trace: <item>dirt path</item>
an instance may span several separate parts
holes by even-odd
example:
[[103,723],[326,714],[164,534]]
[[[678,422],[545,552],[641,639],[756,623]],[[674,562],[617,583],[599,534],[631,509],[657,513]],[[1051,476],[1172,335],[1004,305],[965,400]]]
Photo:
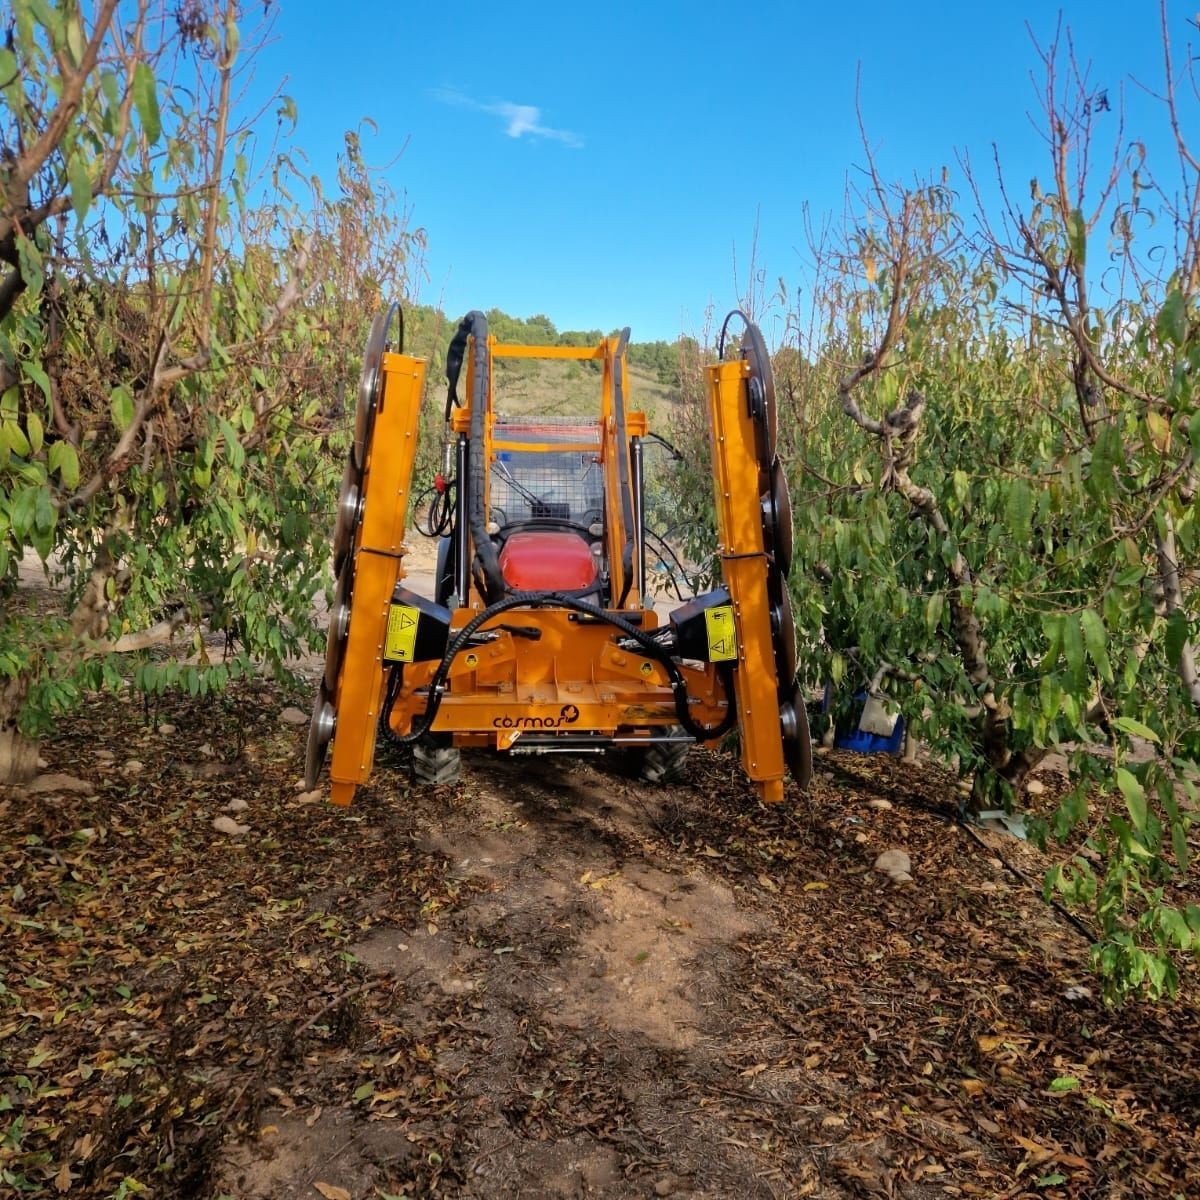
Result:
[[[0,796],[1,1054],[10,1071],[0,1097],[0,1179],[33,1195],[112,1196],[134,1179],[151,1196],[382,1200],[389,1196],[556,1197],[1191,1196],[1200,1166],[1195,1009],[1105,1011],[1095,997],[1083,940],[1040,902],[1033,889],[951,822],[953,783],[935,772],[850,756],[823,757],[812,792],[771,810],[759,806],[730,759],[696,754],[683,784],[662,791],[637,784],[597,759],[469,757],[461,785],[413,792],[399,766],[383,763],[350,811],[334,810],[295,788],[304,730],[278,723],[286,698],[263,688],[208,705],[179,699],[156,710],[97,700],[44,748],[52,767],[91,782],[94,795]],[[870,869],[877,853],[895,845],[912,854],[914,883],[897,887]],[[1035,876],[1041,865],[1032,849],[1005,842],[1005,859]],[[233,804],[246,832],[226,837],[211,826]]]
[[[757,928],[757,919],[739,908],[729,887],[697,870],[661,869],[648,863],[639,846],[655,806],[639,788],[584,763],[542,760],[489,763],[480,757],[469,783],[452,802],[423,806],[418,848],[472,883],[475,895],[453,913],[409,927],[382,926],[349,949],[365,967],[401,982],[406,998],[403,1016],[419,1034],[436,1041],[444,1002],[466,999],[468,1044],[448,1046],[434,1057],[436,1068],[455,1079],[459,1106],[471,1114],[463,1173],[477,1195],[573,1196],[618,1188],[627,1157],[643,1162],[663,1195],[674,1189],[676,1177],[705,1176],[712,1195],[745,1194],[746,1169],[734,1153],[727,1168],[714,1171],[704,1125],[684,1115],[696,1102],[672,1083],[683,1063],[690,1074],[721,1053],[725,999],[736,989],[737,939]],[[274,1195],[278,1168],[272,1160],[258,1168],[243,1154],[233,1170],[239,1195]],[[370,1180],[351,1156],[327,1180],[354,1193]],[[563,1120],[575,1129],[565,1139],[538,1137]],[[305,1175],[324,1169],[318,1140]]]

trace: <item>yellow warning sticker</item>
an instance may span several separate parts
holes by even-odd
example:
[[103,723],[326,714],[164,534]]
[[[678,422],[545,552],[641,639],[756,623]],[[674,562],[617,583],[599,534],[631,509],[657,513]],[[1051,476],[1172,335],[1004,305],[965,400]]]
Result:
[[705,618],[708,649],[708,660],[714,662],[736,660],[738,656],[734,625],[733,606],[723,605],[707,609],[704,614]]
[[392,603],[389,610],[384,657],[390,661],[413,662],[419,615],[419,611],[416,607]]

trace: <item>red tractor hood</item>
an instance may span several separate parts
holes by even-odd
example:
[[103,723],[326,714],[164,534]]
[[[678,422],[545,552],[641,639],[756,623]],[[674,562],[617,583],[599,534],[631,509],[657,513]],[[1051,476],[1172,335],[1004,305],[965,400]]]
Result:
[[596,563],[586,540],[578,534],[569,531],[551,530],[526,530],[509,535],[498,557],[505,583],[511,588],[520,591],[553,591],[574,592],[590,588],[596,580]]

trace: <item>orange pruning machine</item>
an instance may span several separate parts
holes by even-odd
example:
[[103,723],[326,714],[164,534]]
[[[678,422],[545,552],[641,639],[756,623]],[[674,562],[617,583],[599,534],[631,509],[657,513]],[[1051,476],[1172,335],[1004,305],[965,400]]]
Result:
[[[581,752],[627,746],[640,755],[644,778],[664,779],[694,743],[714,743],[737,727],[743,767],[768,802],[782,800],[787,770],[804,787],[812,771],[806,706],[796,684],[796,638],[786,582],[792,551],[791,503],[776,447],[776,407],[770,360],[760,330],[746,318],[736,354],[725,355],[727,321],[721,337],[721,360],[706,369],[721,587],[686,601],[661,623],[646,592],[647,552],[644,507],[645,414],[630,408],[626,354],[629,330],[588,347],[510,345],[497,342],[479,311],[465,316],[448,346],[445,467],[424,531],[440,540],[434,583],[422,595],[408,585],[404,562],[426,361],[403,353],[403,316],[397,306],[376,317],[366,346],[351,449],[338,502],[334,549],[335,593],[330,615],[326,661],[308,734],[307,786],[315,787],[331,745],[331,800],[344,806],[370,774],[379,733],[410,749],[417,782],[446,783],[457,775],[459,747],[475,746],[513,753]],[[562,359],[594,362],[600,387],[594,418],[500,417],[493,407],[494,364],[500,359]]]

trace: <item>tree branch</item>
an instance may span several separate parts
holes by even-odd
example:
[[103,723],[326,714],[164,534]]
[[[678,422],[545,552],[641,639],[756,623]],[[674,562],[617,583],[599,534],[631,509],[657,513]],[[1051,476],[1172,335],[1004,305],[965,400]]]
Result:
[[0,241],[11,235],[18,219],[17,214],[27,185],[60,142],[78,107],[87,79],[95,67],[101,47],[108,32],[118,0],[102,0],[90,38],[76,70],[63,76],[57,105],[40,136],[16,161],[5,183],[6,212],[0,219]]
[[89,657],[109,653],[128,653],[144,650],[171,640],[174,635],[187,619],[187,611],[181,608],[149,628],[137,632],[124,634],[120,637],[107,642],[93,642],[88,646],[87,653]]

